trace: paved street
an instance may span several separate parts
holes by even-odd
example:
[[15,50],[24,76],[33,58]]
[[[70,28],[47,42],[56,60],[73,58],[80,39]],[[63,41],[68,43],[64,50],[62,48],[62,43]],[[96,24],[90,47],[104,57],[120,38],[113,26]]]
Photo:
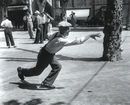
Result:
[[101,32],[102,37],[96,41],[89,39],[88,41],[81,45],[66,47],[56,54],[58,58],[62,65],[62,69],[57,79],[54,84],[57,88],[52,90],[38,89],[36,88],[48,74],[51,69],[49,67],[40,75],[36,77],[30,77],[25,79],[32,84],[30,85],[26,85],[22,84],[17,76],[16,68],[19,66],[26,67],[32,67],[35,65],[38,51],[46,42],[43,44],[33,44],[33,40],[29,38],[28,32],[22,31],[17,31],[13,32],[14,39],[16,44],[17,48],[13,48],[7,49],[5,42],[4,33],[0,30],[0,105],[130,105],[130,64],[130,53],[129,49],[130,43],[130,31],[123,31],[122,36],[123,42],[122,46],[123,50],[122,54],[123,60],[116,62],[105,62],[100,60],[103,50],[103,35],[102,31],[85,31],[80,30],[76,31],[71,31],[69,38],[72,39],[75,37],[78,37],[90,34],[93,32]]

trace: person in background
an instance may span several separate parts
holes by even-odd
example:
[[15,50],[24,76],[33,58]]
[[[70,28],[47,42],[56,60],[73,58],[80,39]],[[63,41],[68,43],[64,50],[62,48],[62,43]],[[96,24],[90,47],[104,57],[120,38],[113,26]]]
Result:
[[43,20],[41,15],[39,11],[37,10],[35,11],[36,19],[36,35],[35,39],[34,44],[43,43],[43,26],[42,23],[43,25]]
[[27,16],[25,14],[23,17],[23,24],[24,26],[23,27],[24,31],[27,31]]
[[42,24],[43,30],[42,28],[43,32],[43,41],[44,39],[44,42],[47,37],[47,24],[46,26],[47,21],[47,17],[43,11],[41,14],[42,20]]
[[36,26],[37,22],[36,21],[36,17],[37,17],[35,13],[34,13],[32,17],[33,23],[33,31],[37,30],[36,29]]
[[77,18],[76,20],[75,12],[72,11],[70,16],[71,20],[71,23],[74,28],[76,28]]
[[33,30],[33,25],[32,14],[31,16],[30,11],[27,11],[27,18],[26,16],[27,20],[27,25],[28,33],[30,37],[30,39],[34,39]]
[[13,26],[11,21],[9,20],[7,16],[4,16],[4,20],[2,21],[1,25],[4,29],[5,39],[6,39],[6,43],[9,49],[12,45],[14,48],[16,47],[14,41],[12,33],[12,30]]
[[46,41],[44,40],[48,39],[48,35],[49,31],[48,29],[49,27],[49,23],[52,23],[50,22],[54,20],[50,15],[45,12],[42,12],[41,14],[42,18],[43,22],[42,20],[43,24],[42,22],[43,28],[43,40]]
[[19,67],[17,68],[18,76],[23,82],[25,78],[26,77],[37,76],[41,74],[45,69],[46,68],[50,65],[52,69],[47,77],[44,79],[39,88],[44,88],[53,89],[56,87],[53,84],[57,77],[60,71],[62,66],[61,65],[58,61],[55,56],[55,54],[59,51],[64,47],[67,46],[78,45],[82,44],[90,38],[96,39],[96,37],[100,37],[100,35],[99,33],[87,35],[87,36],[76,38],[74,40],[70,40],[68,37],[70,30],[70,28],[71,24],[66,21],[61,21],[63,22],[60,22],[58,26],[59,26],[59,32],[57,32],[51,35],[47,44],[44,45],[39,52],[37,59],[37,61],[36,65],[32,68],[25,68]]

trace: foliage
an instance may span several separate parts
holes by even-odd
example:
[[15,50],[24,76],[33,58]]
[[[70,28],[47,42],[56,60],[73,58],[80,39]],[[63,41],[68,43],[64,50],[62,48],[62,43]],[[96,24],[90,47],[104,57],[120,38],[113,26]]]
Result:
[[120,47],[121,47],[121,40],[122,24],[122,6],[123,2],[122,1],[124,0],[108,0],[107,3],[108,1],[107,6],[107,11],[105,17],[105,26],[103,31],[105,35],[104,38],[104,43],[103,41],[104,48],[103,55],[103,59],[109,61],[117,61],[122,59],[121,55],[121,51],[122,51]]

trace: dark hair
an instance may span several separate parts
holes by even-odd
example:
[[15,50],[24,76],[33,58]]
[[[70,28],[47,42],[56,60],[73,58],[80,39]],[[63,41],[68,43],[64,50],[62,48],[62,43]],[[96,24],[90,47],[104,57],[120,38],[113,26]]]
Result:
[[60,33],[62,34],[66,32],[68,29],[69,31],[69,27],[65,27],[61,26],[59,28]]

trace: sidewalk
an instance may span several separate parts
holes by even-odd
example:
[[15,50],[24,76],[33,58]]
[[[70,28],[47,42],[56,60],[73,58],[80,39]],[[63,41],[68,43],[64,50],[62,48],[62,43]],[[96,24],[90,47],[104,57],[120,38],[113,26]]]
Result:
[[[0,105],[5,105],[2,103],[9,103],[7,105],[130,105],[130,93],[129,95],[130,87],[130,54],[129,50],[130,42],[130,31],[123,31],[122,35],[124,42],[122,46],[124,50],[123,50],[122,54],[123,60],[116,62],[105,62],[100,60],[103,50],[102,45],[102,41],[103,37],[97,41],[90,39],[82,45],[74,46],[70,47],[66,47],[59,52],[57,56],[62,65],[62,69],[57,79],[54,84],[56,87],[56,89],[50,90],[38,90],[35,86],[40,84],[41,82],[47,75],[50,70],[49,66],[40,76],[27,78],[25,79],[33,85],[28,86],[21,84],[17,76],[16,68],[19,66],[26,67],[31,67],[35,64],[38,51],[44,45],[40,44],[36,45],[31,43],[34,42],[30,39],[26,32],[13,32],[17,48],[13,48],[9,49],[5,47],[4,36],[2,32],[0,32],[0,63]],[[92,33],[92,31],[87,32],[85,31],[74,31],[70,33],[70,39],[86,35]]]

